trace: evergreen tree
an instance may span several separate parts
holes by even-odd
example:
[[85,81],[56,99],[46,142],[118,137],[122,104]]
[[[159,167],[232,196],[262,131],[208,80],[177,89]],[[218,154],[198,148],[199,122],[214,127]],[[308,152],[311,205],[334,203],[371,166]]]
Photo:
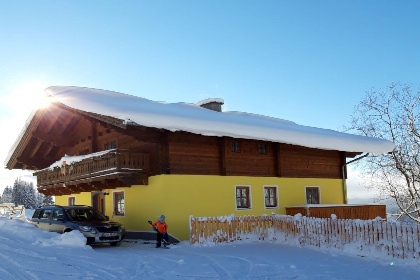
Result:
[[12,197],[12,188],[8,186],[3,190],[2,201],[2,203],[11,203],[13,202]]
[[23,204],[25,207],[26,208],[31,209],[35,209],[37,206],[36,200],[36,196],[35,189],[32,182],[25,182],[24,189],[24,199]]
[[3,192],[0,202],[3,203],[13,203],[17,206],[18,205],[24,205],[25,208],[29,209],[33,209],[37,208],[41,206],[54,204],[54,200],[53,200],[52,196],[46,196],[40,193],[38,193],[32,182],[28,182],[17,178],[14,183],[13,187],[6,187]]
[[34,189],[33,183],[28,182],[24,181],[19,178],[17,178],[14,183],[14,185],[12,189],[12,202],[16,205],[24,205],[25,208],[32,209],[36,208],[38,206],[35,188]]
[[43,203],[44,195],[41,193],[37,192],[36,197],[36,207],[39,207],[43,205]]
[[44,199],[43,197],[42,205],[44,206],[47,205],[51,205],[55,203],[52,197],[53,196],[47,196],[43,195]]
[[23,195],[22,180],[19,178],[17,178],[14,183],[12,190],[12,202],[16,205],[22,205],[23,203]]
[[45,195],[41,193],[37,193],[36,198],[37,207],[49,205],[55,204],[54,203],[52,196],[45,196]]

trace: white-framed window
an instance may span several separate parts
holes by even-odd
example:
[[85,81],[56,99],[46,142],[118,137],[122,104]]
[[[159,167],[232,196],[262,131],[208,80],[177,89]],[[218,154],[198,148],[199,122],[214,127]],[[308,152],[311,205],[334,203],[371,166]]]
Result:
[[263,187],[264,195],[264,201],[265,209],[277,209],[279,208],[278,199],[278,186],[268,185],[267,185]]
[[120,190],[121,191],[113,191],[113,216],[125,216],[125,196],[124,191]]
[[245,185],[236,185],[235,188],[235,195],[236,209],[239,210],[247,210],[252,208],[251,186]]
[[71,206],[76,205],[76,197],[74,196],[69,196],[68,199],[68,205]]
[[318,186],[306,186],[305,189],[306,204],[320,204],[321,202],[320,187]]

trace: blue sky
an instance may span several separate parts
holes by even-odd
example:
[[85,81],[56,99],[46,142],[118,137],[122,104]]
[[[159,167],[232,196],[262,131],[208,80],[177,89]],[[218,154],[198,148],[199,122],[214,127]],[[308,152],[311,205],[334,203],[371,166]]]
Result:
[[[112,90],[160,101],[193,103],[209,97],[216,97],[225,99],[224,110],[251,112],[291,120],[300,124],[338,130],[349,123],[353,108],[370,88],[384,88],[392,82],[400,82],[418,88],[418,75],[420,68],[420,2],[416,1],[212,1],[3,1],[0,5],[0,121],[3,129],[9,132],[3,141],[0,156],[4,159],[30,112],[30,106],[41,89],[53,85],[75,85]],[[15,176],[3,171],[0,175],[0,188],[6,177]]]

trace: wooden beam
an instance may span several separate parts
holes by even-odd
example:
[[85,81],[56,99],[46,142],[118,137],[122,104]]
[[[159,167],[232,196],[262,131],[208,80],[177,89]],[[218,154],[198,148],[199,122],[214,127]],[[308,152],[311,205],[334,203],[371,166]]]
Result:
[[67,187],[71,192],[72,193],[79,193],[84,191],[84,189],[79,185],[69,185],[71,186],[67,186]]
[[45,142],[61,147],[73,147],[77,144],[76,141],[70,139],[64,139],[65,136],[60,133],[57,133],[53,134],[37,131],[32,132],[32,136],[40,141]]
[[74,118],[74,114],[71,112],[67,110],[61,110],[60,114],[58,118],[54,123],[52,127],[46,132],[51,132],[60,134],[64,134],[63,133]]
[[106,178],[105,183],[107,187],[107,188],[114,189],[118,187],[131,187],[131,185],[128,185],[124,183],[118,179],[107,179]]
[[273,143],[274,161],[275,169],[277,178],[278,177],[282,177],[281,162],[281,148],[279,143]]
[[149,176],[145,174],[137,174],[139,175],[131,176],[123,176],[119,177],[118,180],[125,184],[123,186],[130,187],[133,185],[148,185],[148,178]]
[[171,172],[170,160],[169,149],[169,141],[168,136],[169,138],[168,131],[164,131],[162,139],[163,157],[165,172],[165,174],[170,174]]
[[161,143],[162,138],[164,138],[168,131],[160,129],[150,128],[149,128],[141,126],[129,126],[125,129],[117,128],[116,126],[115,130],[120,133],[131,136],[135,139],[141,142],[156,143]]
[[47,167],[53,163],[55,161],[53,160],[44,159],[38,158],[31,158],[23,156],[19,157],[17,159],[18,162],[31,167],[35,167],[35,169],[42,169]]
[[[347,178],[347,165],[345,165],[346,161],[346,153],[344,152],[340,152],[340,159],[342,168],[344,168],[344,170],[340,170],[340,171],[344,171],[344,174],[341,175],[342,179],[348,179]],[[344,178],[343,177],[344,175]]]
[[364,153],[360,152],[344,152],[345,156],[345,157],[349,158],[353,158],[362,154]]
[[227,175],[226,174],[226,141],[225,137],[220,137],[219,140],[219,146],[220,154],[219,152],[220,160],[220,174],[223,176]]
[[49,132],[59,118],[62,111],[60,108],[53,103],[52,103],[50,107],[46,110],[41,122],[36,129],[38,129],[44,131]]
[[37,141],[36,145],[35,146],[31,148],[31,151],[28,156],[29,158],[33,158],[36,153],[37,153],[43,142],[41,141]]
[[73,132],[74,129],[77,125],[81,119],[81,117],[77,115],[71,115],[71,118],[62,132],[63,135],[67,135]]
[[92,140],[91,143],[91,152],[94,153],[99,151],[98,149],[98,145],[97,141],[98,137],[97,132],[97,122],[92,122],[91,125]]
[[48,146],[42,154],[43,155],[40,155],[41,158],[45,158],[48,157],[49,153],[50,153],[54,146],[52,143],[48,143]]
[[54,158],[58,159],[62,157],[60,156],[65,154],[61,152],[61,148],[52,144],[51,143],[51,148],[49,152],[47,153],[46,154],[43,158]]

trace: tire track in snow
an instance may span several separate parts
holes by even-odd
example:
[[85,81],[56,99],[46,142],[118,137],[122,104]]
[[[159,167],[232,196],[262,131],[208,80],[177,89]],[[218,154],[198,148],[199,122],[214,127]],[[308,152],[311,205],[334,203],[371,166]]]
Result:
[[[215,257],[213,257],[209,254],[202,254],[194,252],[190,252],[185,250],[180,249],[185,253],[194,254],[209,260],[209,265],[217,274],[219,278],[217,279],[239,279],[244,278],[238,278],[237,275],[233,275],[222,265],[220,263]],[[196,276],[194,277],[201,278],[210,278],[205,276],[204,277]],[[246,271],[249,271],[249,267],[247,267]],[[226,257],[226,256],[222,256],[222,257]],[[231,257],[229,256],[227,256],[227,257]],[[242,264],[241,267],[243,267]],[[236,258],[239,259],[241,258]]]
[[14,261],[15,257],[10,257],[10,255],[14,255],[16,254],[21,255],[22,250],[17,250],[5,244],[2,244],[0,250],[0,258],[1,258],[0,262],[2,265],[1,271],[3,271],[5,275],[5,278],[0,273],[1,279],[28,279],[39,280],[39,278],[31,273],[27,273],[28,269],[18,262]]
[[[80,256],[76,259],[74,255],[65,255],[57,260],[57,257],[45,256],[33,251],[28,248],[20,248],[12,247],[6,244],[0,244],[0,262],[2,266],[0,270],[0,279],[13,279],[38,280],[42,279],[42,275],[48,274],[53,279],[64,277],[76,277],[79,279],[96,279],[100,278],[105,279],[120,279],[122,274],[117,276],[115,273],[115,268],[104,269],[101,265],[91,261],[86,261],[80,262]],[[33,261],[24,265],[12,259],[28,259],[29,256]],[[47,269],[43,265],[46,261],[51,269]],[[93,267],[95,269],[95,273],[89,273]],[[67,271],[70,266],[73,271]],[[65,269],[60,270],[61,266]]]

